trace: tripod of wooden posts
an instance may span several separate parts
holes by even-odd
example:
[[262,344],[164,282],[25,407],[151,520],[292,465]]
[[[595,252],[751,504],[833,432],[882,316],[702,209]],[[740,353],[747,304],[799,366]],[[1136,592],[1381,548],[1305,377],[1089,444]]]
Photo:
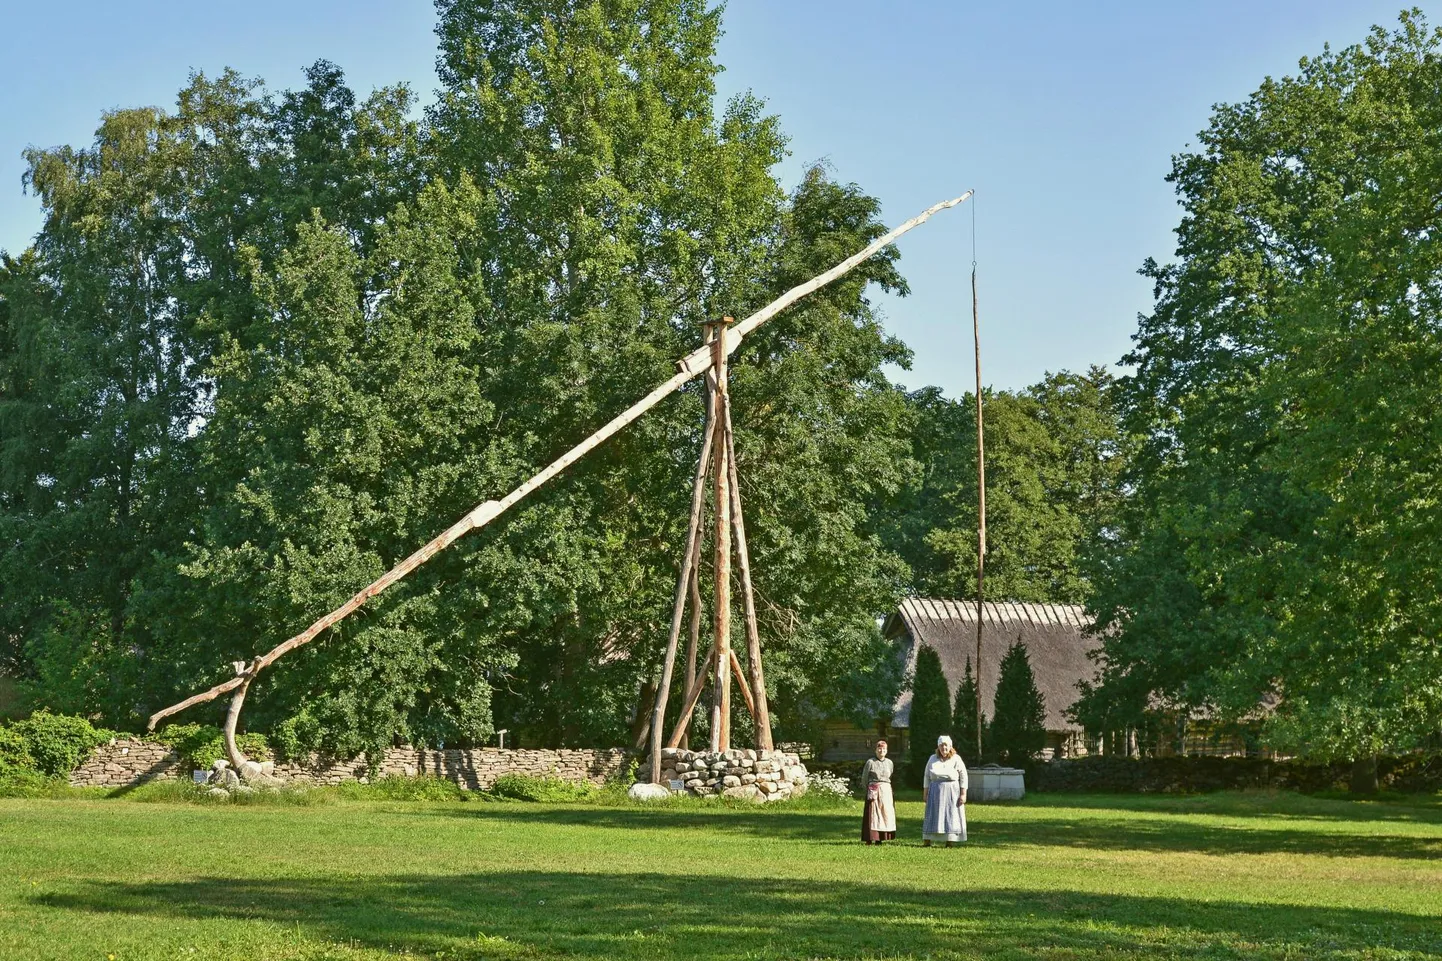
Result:
[[[706,341],[712,351],[712,365],[706,376],[706,419],[702,448],[695,474],[686,545],[679,574],[667,644],[650,725],[650,780],[660,782],[662,735],[678,649],[681,626],[689,595],[691,606],[685,677],[680,714],[665,747],[678,748],[689,733],[693,712],[709,678],[712,682],[710,750],[714,752],[730,750],[730,684],[732,676],[754,721],[758,749],[773,749],[748,549],[738,481],[728,384],[727,333],[732,317],[706,324]],[[699,566],[707,489],[713,493],[713,642],[704,664],[697,668],[701,616]],[[743,602],[747,651],[746,671],[731,645],[731,569],[733,538]]]

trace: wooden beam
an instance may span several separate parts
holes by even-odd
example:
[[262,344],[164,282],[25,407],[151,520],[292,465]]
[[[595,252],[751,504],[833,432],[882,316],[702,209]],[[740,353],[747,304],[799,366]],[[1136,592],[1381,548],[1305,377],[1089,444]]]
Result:
[[715,380],[715,458],[713,474],[714,534],[713,589],[713,648],[716,653],[710,745],[713,753],[730,749],[730,700],[731,528],[728,454],[725,441],[725,423],[728,409],[727,344],[727,327],[733,319],[728,317],[714,326],[713,357],[713,372]]
[[[663,400],[690,379],[703,373],[713,364],[711,347],[707,344],[678,361],[678,372],[500,500],[486,500],[406,559],[301,632],[251,662],[256,674],[298,646],[306,645],[465,534],[485,526]],[[817,277],[791,289],[740,323],[733,332],[727,352],[735,351],[743,337],[804,296],[836,280],[939,211],[953,207],[970,198],[971,190],[959,197],[935,205],[877,239],[861,251]],[[208,702],[241,686],[243,679],[238,676],[162,710],[149,717],[148,728],[153,730],[159,721],[200,703]]]
[[724,413],[724,426],[728,468],[730,477],[731,508],[742,591],[751,690],[754,697],[748,698],[748,707],[755,722],[757,748],[763,750],[773,750],[773,745],[758,626],[745,525],[743,516],[730,408],[728,403]]
[[684,699],[677,723],[665,747],[672,748],[679,747],[682,738],[690,726],[693,712],[700,697],[706,686],[706,681],[710,675],[716,654],[714,648],[709,651],[698,672],[696,685]]
[[746,677],[735,650],[731,649],[729,653],[730,666],[738,687],[746,704],[748,710],[755,718],[756,704]]
[[[710,464],[715,432],[715,390],[710,381],[715,378],[708,375],[704,440],[694,477],[686,544],[673,602],[673,609],[661,675],[657,686],[650,727],[650,781],[659,784],[661,777],[661,753],[665,715],[675,664],[678,643],[689,585],[699,560],[701,525],[705,502],[707,470]],[[714,336],[708,327],[707,340]]]

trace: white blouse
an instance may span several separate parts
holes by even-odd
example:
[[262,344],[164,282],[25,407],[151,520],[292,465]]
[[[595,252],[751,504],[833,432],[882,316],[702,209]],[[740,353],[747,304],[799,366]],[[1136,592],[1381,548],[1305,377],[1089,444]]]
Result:
[[968,777],[967,770],[959,754],[953,753],[950,758],[943,760],[934,753],[928,760],[925,771],[924,782],[927,787],[934,782],[959,782],[960,790],[966,790],[968,786]]

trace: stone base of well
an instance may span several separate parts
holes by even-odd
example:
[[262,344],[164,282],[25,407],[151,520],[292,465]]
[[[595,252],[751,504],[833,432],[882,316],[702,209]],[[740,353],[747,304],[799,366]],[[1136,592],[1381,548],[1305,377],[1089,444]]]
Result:
[[[661,751],[661,783],[677,793],[684,792],[699,796],[721,796],[765,802],[780,800],[806,792],[807,771],[797,754],[776,750],[733,749],[723,752],[696,751],[668,748]],[[650,765],[647,757],[638,770],[639,779],[649,779]]]
[[1022,800],[1025,796],[1024,773],[1022,769],[1002,767],[993,763],[970,769],[969,778],[968,801],[988,802],[1012,800]]

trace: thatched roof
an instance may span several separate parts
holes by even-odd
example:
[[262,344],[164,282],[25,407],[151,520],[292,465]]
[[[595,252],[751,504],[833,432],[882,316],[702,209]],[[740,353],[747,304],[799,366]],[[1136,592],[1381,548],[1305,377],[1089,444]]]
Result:
[[[982,710],[991,717],[1000,662],[1008,647],[1019,639],[1025,645],[1036,682],[1045,699],[1048,731],[1072,731],[1080,729],[1062,713],[1078,699],[1077,682],[1095,678],[1097,667],[1087,654],[1100,647],[1100,640],[1085,635],[1087,623],[1080,605],[993,602],[983,604],[981,683]],[[976,604],[971,602],[909,598],[884,622],[885,635],[903,640],[902,651],[908,673],[914,670],[918,643],[924,643],[938,652],[953,698],[968,659],[976,656]],[[899,727],[908,727],[912,692],[904,690],[895,704],[892,723]]]

